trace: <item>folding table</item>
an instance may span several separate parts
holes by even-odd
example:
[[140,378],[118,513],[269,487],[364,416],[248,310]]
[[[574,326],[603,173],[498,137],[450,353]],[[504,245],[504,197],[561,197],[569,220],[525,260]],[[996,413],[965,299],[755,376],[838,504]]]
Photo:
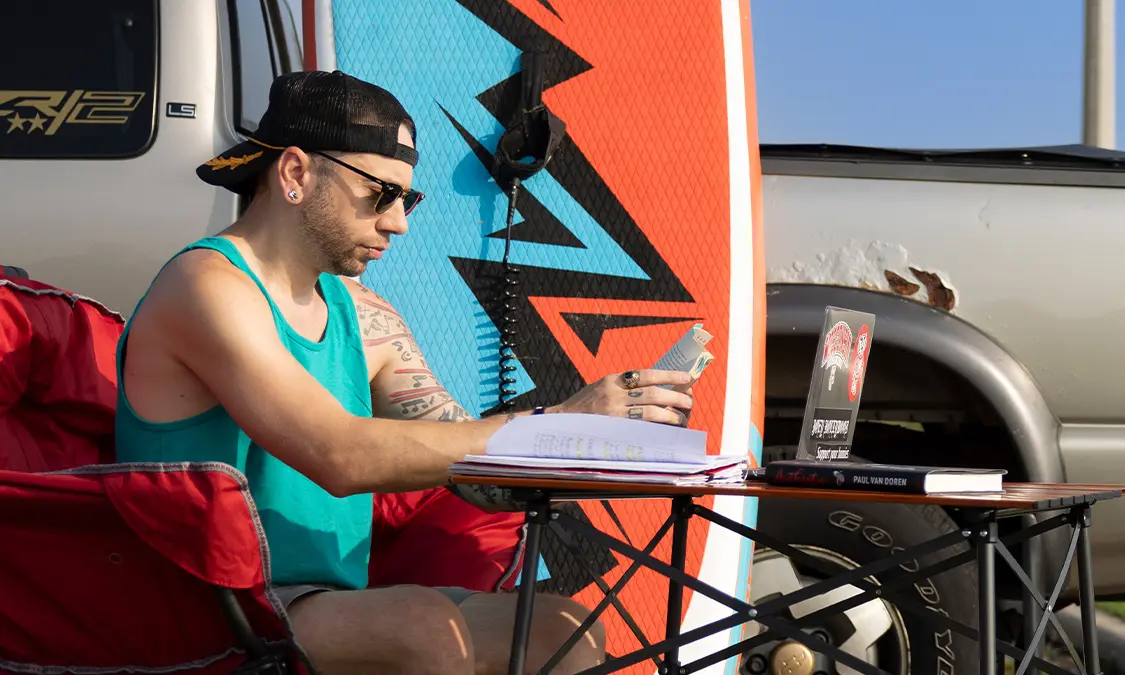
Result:
[[[1007,483],[1002,493],[921,495],[885,492],[778,487],[756,482],[688,486],[453,475],[451,482],[509,488],[517,502],[524,503],[528,528],[522,579],[535,579],[544,525],[552,521],[573,534],[584,536],[631,560],[632,564],[581,625],[540,672],[549,673],[605,610],[616,595],[642,565],[669,579],[665,639],[582,672],[592,675],[614,672],[651,658],[659,663],[662,675],[685,675],[740,654],[780,635],[863,673],[873,675],[886,672],[803,631],[802,627],[885,595],[898,588],[976,560],[979,580],[979,630],[902,598],[892,602],[897,607],[978,642],[981,675],[996,675],[998,651],[1020,661],[1017,672],[1021,675],[1031,666],[1054,675],[1074,673],[1035,656],[1049,622],[1055,625],[1082,675],[1099,674],[1089,536],[1091,506],[1096,502],[1121,497],[1125,486],[1098,484]],[[959,508],[971,525],[842,573],[806,553],[695,503],[695,498],[707,495],[732,495],[764,499],[790,498],[934,505]],[[703,518],[824,574],[828,577],[799,590],[754,606],[684,573],[688,524],[692,517]],[[669,517],[641,550],[554,507],[562,501],[641,499],[670,501]],[[1041,613],[1025,650],[996,640],[995,559],[998,554],[1012,569],[1025,589],[1025,612]],[[1059,527],[1071,529],[1063,569],[1046,598],[1008,548]],[[1080,658],[1053,611],[1077,556],[1084,656]],[[751,621],[757,621],[767,631],[687,664],[679,661],[680,646]],[[534,583],[523,582],[519,589],[509,674],[524,673],[534,600]],[[731,608],[731,616],[682,633],[679,628],[684,587]],[[785,616],[787,607],[846,585],[854,585],[862,592],[794,621]],[[973,549],[909,571],[902,564],[967,540]],[[1033,524],[1001,537],[998,521],[1020,517]],[[672,540],[669,564],[650,554],[671,529]],[[882,575],[878,584],[867,580],[875,574]]]

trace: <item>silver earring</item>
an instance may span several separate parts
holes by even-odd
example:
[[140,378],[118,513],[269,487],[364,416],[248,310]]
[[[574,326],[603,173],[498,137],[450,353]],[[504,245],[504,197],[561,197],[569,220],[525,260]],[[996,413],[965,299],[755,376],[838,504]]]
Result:
[[297,200],[298,196],[298,194],[296,190],[290,190],[287,194],[290,200],[295,201]]

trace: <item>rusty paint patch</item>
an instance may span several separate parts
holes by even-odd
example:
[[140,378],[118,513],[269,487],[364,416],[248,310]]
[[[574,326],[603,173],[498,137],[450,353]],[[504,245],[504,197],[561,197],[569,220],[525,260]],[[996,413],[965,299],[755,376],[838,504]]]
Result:
[[948,311],[952,310],[955,304],[955,296],[953,290],[949,288],[937,274],[912,267],[909,267],[912,274],[921,281],[927,290],[928,298],[928,303],[932,306]]
[[912,296],[920,290],[921,286],[906,279],[892,270],[885,270],[884,275],[892,291],[898,295],[907,296]]
[[911,272],[923,285],[918,284],[910,281],[892,270],[884,270],[884,274],[891,291],[901,296],[914,296],[924,285],[927,292],[927,304],[948,311],[952,310],[955,304],[955,293],[942,280],[939,275],[912,267],[908,267]]
[[767,283],[799,283],[841,286],[872,290],[892,294],[947,311],[953,311],[958,299],[953,286],[941,273],[916,266],[904,246],[882,241],[872,241],[865,246],[850,239],[847,244],[831,251],[816,253],[814,257],[794,261],[787,266],[770,268],[767,273]]

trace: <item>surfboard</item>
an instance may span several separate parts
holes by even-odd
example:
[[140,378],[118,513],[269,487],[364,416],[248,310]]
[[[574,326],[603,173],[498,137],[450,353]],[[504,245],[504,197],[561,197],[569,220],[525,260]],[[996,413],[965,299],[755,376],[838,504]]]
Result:
[[[749,0],[612,0],[311,0],[306,0],[306,67],[343,71],[385,87],[398,96],[417,123],[419,157],[413,184],[428,197],[410,217],[408,234],[362,276],[362,282],[388,298],[409,322],[433,370],[460,403],[476,415],[557,403],[602,375],[650,366],[695,322],[715,336],[707,348],[717,357],[695,388],[696,405],[689,425],[708,432],[710,452],[747,452],[760,462],[764,372],[764,291],[761,206]],[[544,56],[542,101],[566,126],[566,134],[545,168],[524,182],[510,229],[507,222],[508,201],[491,173],[491,156],[519,101],[522,55],[527,51]],[[594,606],[617,579],[630,562],[608,550],[550,533],[545,542],[537,586]],[[752,552],[749,541],[693,518],[686,570],[704,581],[748,600]],[[612,608],[604,616],[610,655],[640,648],[637,630],[651,643],[664,638],[667,579],[642,570],[619,596],[628,619]],[[574,504],[572,512],[642,548],[667,516],[667,502],[621,501]],[[684,631],[730,615],[722,605],[685,591]],[[755,525],[755,500],[721,497],[701,502],[730,518]],[[737,627],[681,649],[684,663],[742,639]],[[705,671],[734,675],[738,663],[732,658]],[[666,537],[654,555],[668,561],[671,537]],[[654,673],[651,660],[625,672]],[[520,271],[505,275],[505,261]]]

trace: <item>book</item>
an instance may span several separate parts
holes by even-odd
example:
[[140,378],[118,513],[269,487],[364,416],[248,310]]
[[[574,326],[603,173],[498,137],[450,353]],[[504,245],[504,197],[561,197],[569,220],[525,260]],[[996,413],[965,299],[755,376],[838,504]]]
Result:
[[504,466],[514,468],[550,469],[565,470],[571,468],[580,468],[584,470],[623,471],[625,470],[652,473],[681,474],[700,473],[726,468],[739,462],[743,459],[737,456],[721,455],[709,455],[706,461],[685,463],[679,462],[657,462],[585,460],[579,463],[568,459],[520,457],[497,457],[486,455],[468,455],[461,460],[467,465],[476,465],[482,470],[489,470],[485,467]]
[[701,464],[707,461],[706,432],[640,420],[585,413],[557,413],[518,417],[497,430],[487,441],[485,455],[492,457],[555,459],[582,464],[592,461]]
[[727,455],[723,460],[702,464],[643,463],[627,462],[588,462],[577,468],[574,463],[557,460],[538,460],[519,462],[509,458],[504,462],[494,462],[486,456],[470,456],[453,465],[452,471],[455,475],[577,480],[678,485],[696,485],[714,483],[740,483],[744,480],[747,459]]
[[467,455],[449,467],[453,475],[518,477],[692,485],[716,482],[738,483],[744,480],[749,457],[745,455],[709,455],[706,451],[706,432],[626,418],[580,413],[555,414],[520,417],[509,422],[489,438],[484,455]]
[[912,493],[919,494],[981,493],[998,493],[1003,491],[1003,480],[1006,470],[937,467],[848,462],[828,462],[798,459],[773,461],[767,464],[762,471],[756,471],[753,477],[773,485],[830,489]]

